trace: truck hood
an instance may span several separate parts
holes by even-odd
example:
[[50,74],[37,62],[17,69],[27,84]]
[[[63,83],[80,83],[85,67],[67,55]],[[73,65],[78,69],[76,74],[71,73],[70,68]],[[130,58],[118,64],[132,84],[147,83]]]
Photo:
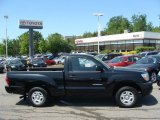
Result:
[[142,73],[146,72],[145,69],[134,68],[124,67],[114,67],[113,70],[116,71],[124,73],[127,73],[125,74],[132,72],[133,74],[133,72],[137,73],[141,73],[144,72]]
[[151,68],[155,65],[153,64],[134,64],[126,67],[130,68],[134,68],[143,69]]

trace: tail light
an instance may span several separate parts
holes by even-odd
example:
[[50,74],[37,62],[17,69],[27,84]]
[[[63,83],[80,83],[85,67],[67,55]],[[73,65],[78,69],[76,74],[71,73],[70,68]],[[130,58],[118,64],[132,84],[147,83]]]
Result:
[[9,81],[8,77],[6,77],[5,80],[8,86],[10,85],[10,79]]

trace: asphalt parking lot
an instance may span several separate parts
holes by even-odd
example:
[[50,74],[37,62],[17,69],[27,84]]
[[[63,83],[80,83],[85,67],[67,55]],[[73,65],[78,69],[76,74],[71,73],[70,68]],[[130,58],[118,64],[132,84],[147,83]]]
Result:
[[152,94],[141,99],[139,101],[137,106],[133,108],[119,108],[119,107],[115,105],[114,100],[113,98],[81,98],[68,98],[58,101],[53,102],[50,106],[40,108],[36,108],[31,106],[28,101],[24,101],[21,99],[19,99],[19,95],[12,94],[8,94],[5,90],[4,88],[5,84],[5,77],[6,73],[2,74],[0,74],[0,120],[160,120],[160,102],[159,104],[160,98],[160,92],[159,87],[155,84],[153,85],[154,87]]

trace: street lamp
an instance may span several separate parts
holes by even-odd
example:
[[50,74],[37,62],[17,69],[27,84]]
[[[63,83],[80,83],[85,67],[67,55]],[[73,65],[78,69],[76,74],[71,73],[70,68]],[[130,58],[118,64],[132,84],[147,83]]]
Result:
[[7,43],[8,43],[7,30],[7,22],[8,16],[6,14],[4,17],[6,20],[6,59],[8,56],[8,47]]
[[100,29],[101,31],[100,26],[99,17],[105,15],[102,13],[93,13],[93,15],[98,17],[98,36],[97,34],[98,40],[98,55],[99,53],[99,43],[100,33]]

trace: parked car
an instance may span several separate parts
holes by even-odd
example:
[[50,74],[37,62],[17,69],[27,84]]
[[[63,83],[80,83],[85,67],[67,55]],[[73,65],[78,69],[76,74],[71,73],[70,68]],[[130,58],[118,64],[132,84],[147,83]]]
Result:
[[142,52],[137,55],[141,55],[139,56],[144,57],[150,55],[156,55],[160,52],[156,51],[145,51],[147,52]]
[[24,67],[28,67],[27,60],[28,59],[20,58],[20,61],[26,66]]
[[107,65],[109,65],[111,67],[120,66],[118,67],[123,67],[133,64],[142,57],[135,55],[127,55],[125,56],[119,56],[114,58],[107,63]]
[[122,54],[118,53],[110,53],[108,54],[99,54],[94,57],[96,57],[101,60],[105,62],[105,63],[109,62],[109,60],[113,59],[113,58],[118,56],[122,56]]
[[4,65],[0,63],[0,73],[2,73],[6,70],[5,69]]
[[150,78],[150,79],[152,82],[156,82],[157,75],[160,70],[160,56],[158,55],[149,55],[151,56],[147,56],[142,58],[135,63],[135,64],[129,66],[127,67],[131,68],[146,69],[144,70],[148,71]]
[[94,57],[90,55],[75,55],[70,55],[65,58],[64,68],[40,68],[36,71],[16,72],[8,72],[5,79],[7,84],[5,88],[8,93],[13,93],[23,95],[24,98],[28,97],[29,101],[33,106],[38,107],[45,106],[48,102],[51,97],[57,98],[56,97],[71,96],[75,96],[83,97],[85,93],[88,96],[109,96],[113,96],[118,106],[127,108],[135,106],[138,101],[139,96],[149,95],[152,91],[153,88],[151,80],[150,82],[148,72],[141,70],[133,70],[129,68],[111,68],[103,62],[98,60]]
[[43,59],[46,64],[49,65],[53,65],[57,63],[52,59],[50,59],[46,57],[43,58]]
[[31,59],[28,64],[28,65],[30,68],[33,67],[47,67],[47,63],[46,63],[41,59],[43,58],[33,58],[35,59]]
[[64,64],[65,58],[67,56],[59,56],[61,57],[56,57],[52,60],[54,60],[56,64]]
[[21,59],[9,59],[7,60],[6,60],[5,64],[7,72],[8,71],[26,71],[27,69],[27,67],[19,60]]

